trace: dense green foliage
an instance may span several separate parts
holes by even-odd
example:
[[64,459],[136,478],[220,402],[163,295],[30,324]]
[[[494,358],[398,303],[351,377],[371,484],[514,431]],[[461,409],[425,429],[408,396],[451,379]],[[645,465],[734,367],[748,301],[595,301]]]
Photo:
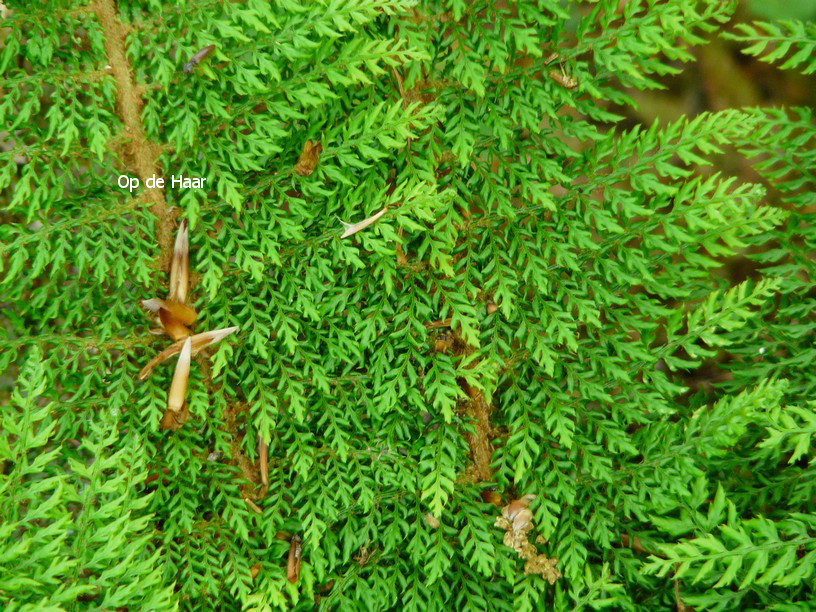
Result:
[[[122,108],[123,79],[110,65],[111,24],[100,17],[113,0],[6,1],[0,29],[0,487],[0,599],[12,609],[265,609],[269,607],[407,609],[812,609],[816,560],[816,465],[810,461],[816,418],[814,362],[816,122],[810,109],[733,109],[651,126],[620,127],[634,89],[656,89],[732,18],[734,4],[720,0],[561,1],[267,0],[118,0],[115,20],[125,26],[127,72],[144,104],[138,119],[149,143],[139,142]],[[168,243],[159,225],[189,219],[196,332],[237,325],[241,331],[195,359],[187,398],[192,419],[175,433],[159,429],[173,367],[165,363],[142,385],[135,375],[168,341],[153,335],[141,300],[166,294]],[[816,28],[788,20],[736,26],[727,36],[749,54],[788,70],[815,72]],[[563,575],[552,584],[525,568],[494,523],[500,510],[480,496],[489,489],[509,500],[531,493],[537,545]],[[166,188],[167,219],[143,186],[132,194],[115,183],[121,173],[136,177],[146,154],[164,176],[207,177],[207,190]],[[756,184],[740,182],[718,163],[734,150],[757,169]],[[287,581],[288,537],[295,532],[304,538],[300,580]],[[489,477],[475,476],[473,441],[482,437],[492,452]],[[323,144],[314,172],[294,172],[306,140]],[[258,436],[269,441],[269,488],[258,485]],[[343,228],[387,208],[379,220],[346,239]],[[217,50],[187,74],[181,67],[208,43]],[[743,279],[719,273],[734,257],[749,262]],[[714,385],[692,389],[695,372],[713,372]],[[478,423],[477,396],[489,403],[489,424]]]

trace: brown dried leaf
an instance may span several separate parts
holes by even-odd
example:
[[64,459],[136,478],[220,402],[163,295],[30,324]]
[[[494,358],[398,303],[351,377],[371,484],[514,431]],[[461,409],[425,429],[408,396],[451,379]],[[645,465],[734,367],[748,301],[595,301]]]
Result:
[[322,149],[322,144],[318,141],[314,142],[307,140],[300,155],[299,159],[294,168],[294,172],[302,176],[308,176],[312,174],[319,160],[319,155]]

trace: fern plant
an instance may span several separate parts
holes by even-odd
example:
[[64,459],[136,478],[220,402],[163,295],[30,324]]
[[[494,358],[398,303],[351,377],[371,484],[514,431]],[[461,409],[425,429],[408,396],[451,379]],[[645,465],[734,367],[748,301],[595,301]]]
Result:
[[[723,0],[529,1],[291,0],[55,0],[45,3],[4,0],[0,7],[0,289],[0,394],[4,435],[0,441],[0,597],[10,609],[671,609],[807,609],[813,605],[814,535],[812,285],[816,123],[809,109],[733,109],[629,128],[623,117],[637,90],[660,88],[695,57],[693,48],[719,35],[781,69],[813,73],[814,27],[798,22],[730,25],[737,3]],[[194,356],[184,397],[191,418],[171,432],[161,427],[176,357],[140,378],[142,368],[169,345],[141,301],[165,296],[181,220],[189,226],[190,305],[199,315],[192,333],[236,327],[241,331]],[[734,149],[756,168],[756,183],[732,176],[720,160]],[[735,256],[753,262],[748,278],[731,280],[719,272]],[[716,370],[712,394],[691,392],[691,375]],[[205,179],[201,189],[172,183],[180,177]]]

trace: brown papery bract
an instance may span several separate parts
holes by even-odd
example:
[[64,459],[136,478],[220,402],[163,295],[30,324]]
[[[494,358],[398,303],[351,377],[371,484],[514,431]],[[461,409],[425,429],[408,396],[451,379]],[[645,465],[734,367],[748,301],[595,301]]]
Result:
[[173,257],[171,262],[170,277],[168,300],[182,304],[186,303],[189,286],[189,247],[188,226],[186,218],[180,224],[174,247]]
[[314,142],[307,140],[300,155],[299,159],[294,168],[294,172],[302,176],[307,176],[311,175],[316,167],[319,160],[319,155],[322,149],[320,141]]
[[189,336],[190,336],[190,330],[175,318],[166,310],[162,308],[159,311],[159,319],[163,329],[173,340],[181,340]]
[[[240,328],[236,326],[202,333],[190,337],[191,343],[191,352],[194,356],[203,349],[218,342]],[[138,380],[145,380],[152,372],[156,366],[180,352],[184,344],[185,340],[179,340],[162,351],[147,364],[140,372],[138,376]]]
[[176,431],[182,427],[190,418],[190,415],[187,402],[186,401],[178,412],[169,409],[165,411],[161,421],[161,429],[166,430]]
[[168,394],[167,409],[175,412],[179,412],[184,404],[188,383],[190,370],[192,347],[192,339],[188,337],[184,342],[179,357],[171,384],[170,390]]
[[184,325],[190,325],[197,319],[197,313],[191,306],[177,302],[168,300],[163,300],[156,298],[142,301],[145,308],[153,312],[159,312],[165,309],[175,319]]

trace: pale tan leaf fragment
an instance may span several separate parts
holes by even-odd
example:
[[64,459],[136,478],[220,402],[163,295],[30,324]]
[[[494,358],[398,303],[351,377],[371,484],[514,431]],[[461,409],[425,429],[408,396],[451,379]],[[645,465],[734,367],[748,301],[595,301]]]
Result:
[[379,212],[357,223],[352,224],[341,222],[345,230],[341,237],[341,239],[352,235],[373,224],[388,211],[388,205]]

